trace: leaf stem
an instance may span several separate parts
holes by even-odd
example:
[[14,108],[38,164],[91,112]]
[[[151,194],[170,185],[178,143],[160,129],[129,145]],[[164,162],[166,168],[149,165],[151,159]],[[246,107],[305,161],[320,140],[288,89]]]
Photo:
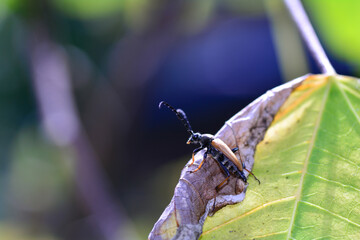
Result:
[[283,0],[288,9],[297,27],[311,54],[315,60],[318,66],[323,74],[333,75],[337,73],[331,64],[321,44],[314,30],[306,13],[300,0]]

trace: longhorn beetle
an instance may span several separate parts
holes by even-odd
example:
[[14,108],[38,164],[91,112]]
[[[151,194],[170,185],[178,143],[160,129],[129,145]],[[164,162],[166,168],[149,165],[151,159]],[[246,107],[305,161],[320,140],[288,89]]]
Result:
[[236,156],[234,153],[239,150],[236,148],[230,149],[221,139],[217,138],[210,134],[206,134],[194,133],[184,111],[180,109],[176,109],[166,102],[162,101],[159,105],[159,109],[164,105],[174,112],[178,118],[183,124],[190,135],[190,137],[187,142],[187,144],[200,144],[200,147],[193,150],[192,158],[192,162],[188,167],[194,163],[194,155],[199,151],[206,148],[202,161],[196,170],[189,172],[193,173],[199,170],[203,164],[208,154],[212,155],[212,158],[216,160],[226,176],[225,180],[219,184],[216,188],[217,191],[229,180],[230,174],[242,180],[247,184],[247,179],[243,171],[245,170],[252,174],[256,180],[260,183],[260,182],[255,176],[255,175],[245,168],[245,164],[240,160]]

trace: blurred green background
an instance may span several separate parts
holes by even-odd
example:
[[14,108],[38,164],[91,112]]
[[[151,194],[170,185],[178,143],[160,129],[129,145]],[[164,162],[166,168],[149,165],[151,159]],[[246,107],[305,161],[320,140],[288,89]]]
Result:
[[[309,72],[315,73],[319,71],[299,37],[281,1],[275,0],[221,0],[152,0],[76,0],[0,0],[0,239],[9,240],[52,240],[145,239],[156,221],[170,200],[181,170],[191,156],[192,146],[186,146],[187,132],[173,114],[166,109],[158,110],[158,103],[163,99],[185,111],[196,131],[214,133],[233,115],[247,104],[270,88]],[[359,19],[360,2],[353,0],[306,0],[305,5],[335,69],[341,74],[358,76],[360,63]]]

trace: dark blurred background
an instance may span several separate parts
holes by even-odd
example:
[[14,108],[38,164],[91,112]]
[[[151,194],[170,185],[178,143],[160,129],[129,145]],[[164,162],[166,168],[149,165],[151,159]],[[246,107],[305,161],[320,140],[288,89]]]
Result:
[[[183,126],[169,109],[158,109],[158,103],[162,100],[185,110],[195,131],[214,134],[233,115],[266,91],[282,83],[310,72],[320,73],[304,46],[281,1],[277,0],[196,0],[102,0],[0,0],[0,240],[80,240],[145,239],[162,212],[170,200],[181,170],[191,156],[192,147],[185,144],[188,136]],[[360,14],[360,2],[355,0],[306,0],[305,5],[330,59],[339,74],[358,76],[360,61]]]

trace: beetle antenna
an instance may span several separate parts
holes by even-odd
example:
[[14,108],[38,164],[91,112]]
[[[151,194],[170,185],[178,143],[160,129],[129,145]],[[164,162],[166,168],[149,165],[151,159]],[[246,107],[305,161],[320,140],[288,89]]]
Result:
[[188,129],[190,129],[191,132],[193,132],[192,128],[187,117],[185,113],[182,109],[177,109],[176,112],[183,116],[181,117],[186,121],[186,125]]
[[179,109],[176,110],[176,109],[166,102],[165,101],[161,101],[159,104],[159,108],[163,107],[161,106],[163,105],[167,106],[169,109],[175,113],[179,120],[181,120],[181,121],[187,130],[192,136],[194,133],[189,122],[185,113],[183,110]]

